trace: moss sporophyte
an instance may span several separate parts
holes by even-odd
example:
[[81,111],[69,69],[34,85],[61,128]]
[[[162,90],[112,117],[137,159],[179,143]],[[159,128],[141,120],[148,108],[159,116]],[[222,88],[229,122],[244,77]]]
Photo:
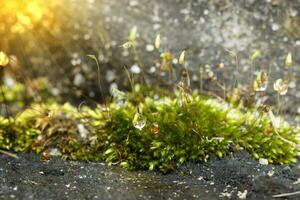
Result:
[[[150,95],[139,102],[138,108],[131,100],[132,93],[128,93],[126,102],[120,106],[117,101],[110,103],[106,109],[93,109],[83,106],[79,111],[69,104],[34,104],[23,112],[18,114],[10,124],[7,119],[0,117],[0,148],[9,151],[17,152],[24,151],[32,151],[39,153],[55,149],[63,158],[80,160],[105,161],[111,164],[117,164],[130,169],[158,169],[165,173],[171,170],[179,163],[207,161],[211,156],[223,157],[231,151],[248,150],[255,158],[265,158],[271,163],[277,163],[281,164],[295,162],[299,153],[299,139],[300,129],[289,124],[281,118],[268,115],[268,111],[262,111],[258,118],[255,110],[242,111],[223,101],[199,95],[195,93],[190,95],[192,100],[188,103],[180,104],[182,96],[172,97],[162,95],[158,98]],[[85,138],[80,132],[78,124],[86,130]]]

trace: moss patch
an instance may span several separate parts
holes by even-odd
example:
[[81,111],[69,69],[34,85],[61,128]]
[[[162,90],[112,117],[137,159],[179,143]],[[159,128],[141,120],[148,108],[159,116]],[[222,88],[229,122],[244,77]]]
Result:
[[[129,94],[128,100],[123,102],[118,99],[106,106],[100,106],[96,109],[84,107],[79,111],[69,104],[60,105],[56,104],[35,104],[9,121],[8,119],[0,118],[0,148],[17,152],[24,151],[33,151],[38,153],[54,149],[58,149],[63,158],[80,160],[103,161],[130,169],[158,169],[163,172],[167,172],[173,169],[177,163],[207,161],[212,155],[222,157],[230,152],[244,149],[250,152],[255,158],[266,158],[271,163],[277,163],[281,164],[295,162],[300,152],[298,147],[300,130],[290,125],[281,119],[279,128],[276,129],[280,136],[296,144],[295,145],[285,142],[276,134],[271,121],[267,113],[254,111],[244,112],[223,101],[196,95],[191,96],[189,102],[181,96],[176,97],[156,96],[152,97],[140,98],[139,103],[131,99]],[[134,126],[133,120],[137,114],[147,123],[140,129]]]

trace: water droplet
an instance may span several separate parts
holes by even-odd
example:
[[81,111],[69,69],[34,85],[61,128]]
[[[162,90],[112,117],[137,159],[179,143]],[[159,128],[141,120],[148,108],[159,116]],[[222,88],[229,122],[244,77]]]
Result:
[[157,122],[154,122],[151,127],[151,133],[154,135],[158,134],[160,129],[160,128]]
[[264,71],[260,71],[257,76],[255,82],[254,80],[253,87],[254,91],[265,91],[267,89],[268,83],[268,77],[266,72]]
[[136,113],[134,117],[132,122],[134,127],[140,130],[141,130],[145,127],[147,119],[146,118],[146,117],[139,113]]
[[124,105],[125,103],[127,98],[125,93],[119,90],[118,89],[116,83],[115,86],[112,87],[110,91],[110,92],[115,100],[117,106],[119,106],[119,107]]
[[287,81],[283,81],[282,79],[277,79],[279,80],[276,80],[273,86],[274,90],[276,91],[281,95],[285,95],[288,91],[288,89],[289,85]]
[[258,82],[256,79],[253,84],[253,87],[254,91],[258,91],[256,92],[261,91],[265,91],[267,88],[267,84],[266,83]]

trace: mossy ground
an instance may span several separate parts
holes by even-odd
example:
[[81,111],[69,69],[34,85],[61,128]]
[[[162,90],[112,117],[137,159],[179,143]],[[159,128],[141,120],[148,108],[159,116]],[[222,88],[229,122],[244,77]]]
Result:
[[[211,156],[223,157],[231,151],[248,150],[255,158],[265,158],[271,163],[277,163],[281,164],[295,162],[300,152],[298,147],[300,130],[281,119],[279,128],[275,130],[267,113],[255,111],[243,111],[224,101],[193,94],[188,101],[182,95],[174,96],[159,94],[146,96],[142,91],[136,91],[126,95],[125,99],[117,99],[106,105],[99,106],[94,109],[87,107],[76,108],[68,104],[61,105],[53,103],[49,104],[35,104],[10,119],[0,118],[0,148],[14,152],[27,151],[33,151],[37,153],[58,149],[63,158],[80,160],[103,161],[130,169],[158,169],[165,173],[171,170],[178,164],[182,164],[188,161],[197,162],[207,161]],[[134,127],[133,120],[138,111],[146,119],[146,124],[141,130]],[[282,137],[296,144],[296,146],[281,139],[275,131]]]

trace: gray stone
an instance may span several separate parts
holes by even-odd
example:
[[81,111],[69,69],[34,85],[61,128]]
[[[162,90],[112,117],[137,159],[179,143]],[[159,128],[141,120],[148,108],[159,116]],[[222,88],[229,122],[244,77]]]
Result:
[[[124,0],[120,1],[102,0],[91,3],[89,14],[89,20],[101,24],[96,30],[108,37],[107,49],[102,48],[98,51],[99,57],[102,61],[118,71],[123,70],[121,66],[125,65],[129,67],[135,63],[133,54],[119,47],[126,42],[130,31],[133,27],[137,27],[137,50],[142,64],[148,69],[155,65],[161,52],[170,51],[178,58],[181,51],[186,50],[186,63],[194,82],[194,87],[199,89],[199,67],[209,66],[217,78],[218,82],[206,80],[204,88],[216,91],[222,90],[218,85],[226,83],[228,89],[233,85],[236,73],[236,66],[235,59],[228,51],[236,52],[239,62],[238,77],[241,85],[249,85],[257,72],[263,69],[270,73],[270,80],[268,93],[273,94],[273,80],[286,77],[288,73],[295,78],[290,79],[290,89],[287,96],[281,98],[288,104],[283,104],[283,109],[289,108],[289,111],[295,113],[294,107],[300,95],[297,91],[299,91],[299,68],[300,59],[297,53],[300,49],[300,19],[299,15],[300,5],[300,0],[286,1],[262,1],[258,0],[244,1],[234,1],[176,0],[153,1],[141,0]],[[251,62],[249,57],[256,50],[260,50],[262,54],[255,63],[255,73],[251,75]],[[161,50],[146,51],[148,45],[153,45],[158,32],[161,36]],[[284,59],[290,51],[293,56],[293,65],[289,72],[284,68]],[[121,73],[116,82],[122,83]],[[224,68],[219,68],[221,62]],[[175,69],[181,67],[174,65]]]

